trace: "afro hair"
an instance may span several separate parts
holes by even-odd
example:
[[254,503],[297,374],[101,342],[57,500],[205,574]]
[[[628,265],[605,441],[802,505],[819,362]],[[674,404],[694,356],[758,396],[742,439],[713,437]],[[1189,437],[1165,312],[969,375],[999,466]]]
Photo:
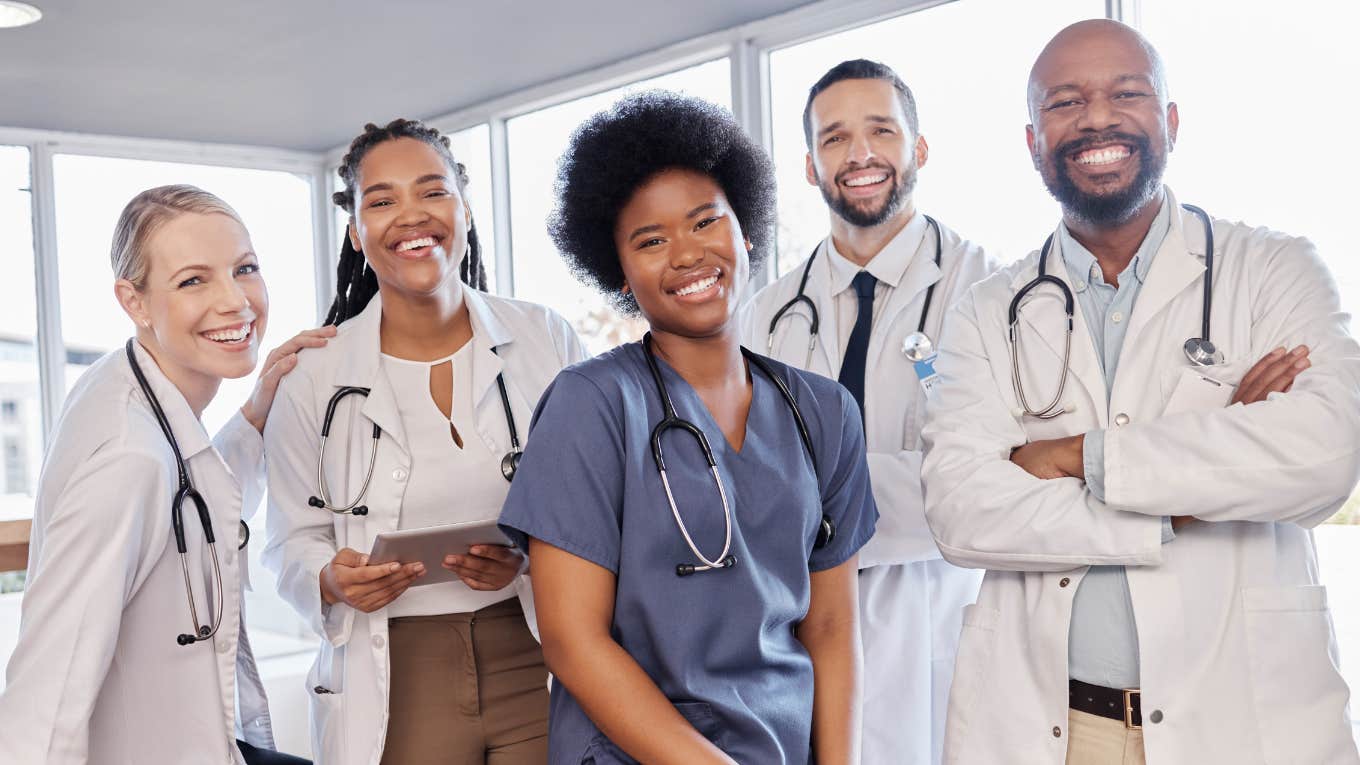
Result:
[[703,100],[664,91],[649,91],[624,98],[612,107],[589,118],[573,134],[568,147],[560,159],[555,187],[557,206],[548,223],[548,232],[576,278],[600,290],[625,314],[636,315],[639,309],[633,296],[623,293],[624,277],[613,235],[618,215],[639,187],[664,170],[679,168],[695,170],[712,178],[723,191],[747,240],[751,242],[750,262],[753,269],[761,263],[773,241],[776,189],[772,164],[762,148],[746,134],[727,110]]

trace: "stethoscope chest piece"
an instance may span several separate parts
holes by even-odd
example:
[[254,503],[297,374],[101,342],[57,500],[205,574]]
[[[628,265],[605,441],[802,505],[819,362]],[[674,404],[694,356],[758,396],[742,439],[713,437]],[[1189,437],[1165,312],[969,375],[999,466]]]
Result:
[[916,331],[907,335],[903,342],[902,351],[906,358],[913,362],[925,361],[933,352],[933,342],[924,332]]
[[504,455],[501,464],[502,473],[507,481],[512,482],[517,471],[523,451],[515,450]]
[[1223,364],[1225,359],[1223,353],[1217,349],[1214,343],[1208,340],[1197,337],[1188,339],[1183,346],[1186,357],[1194,366],[1214,366]]

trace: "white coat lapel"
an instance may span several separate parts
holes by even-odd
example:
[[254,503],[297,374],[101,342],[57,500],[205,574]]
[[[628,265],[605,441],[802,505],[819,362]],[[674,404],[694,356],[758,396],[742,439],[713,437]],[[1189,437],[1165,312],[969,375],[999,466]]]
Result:
[[[515,339],[508,327],[503,324],[483,295],[468,287],[464,287],[464,295],[473,329],[472,379],[468,382],[472,387],[477,432],[488,447],[494,450],[509,451],[508,426],[504,423],[505,417],[496,380],[505,368],[505,361],[498,353],[502,346],[508,345]],[[511,382],[508,374],[505,379],[508,395],[511,389]],[[454,386],[464,384],[455,379]]]
[[[1143,332],[1152,320],[1173,301],[1193,285],[1202,284],[1200,280],[1205,271],[1204,260],[1204,238],[1202,234],[1187,236],[1187,224],[1202,232],[1202,224],[1194,214],[1176,207],[1176,201],[1168,190],[1165,204],[1173,205],[1170,228],[1149,269],[1146,280],[1135,302],[1121,356],[1135,351]],[[1186,326],[1183,339],[1177,334],[1178,341],[1200,335],[1199,326]],[[1168,342],[1167,338],[1157,337],[1156,342]],[[1189,241],[1193,238],[1196,249],[1192,250]]]
[[[369,392],[362,404],[359,413],[381,428],[385,438],[404,453],[409,454],[403,426],[393,390],[381,367],[380,329],[381,325],[381,296],[376,294],[361,313],[349,320],[356,325],[349,332],[353,333],[353,350],[343,358],[338,368],[335,388],[350,386],[368,388]],[[360,426],[346,432],[359,433],[366,430]],[[337,412],[336,419],[342,416]]]
[[[1030,406],[1037,407],[1047,404],[1054,394],[1064,350],[1067,321],[1064,298],[1059,290],[1050,283],[1031,290],[1021,302],[1016,330],[1019,341],[1021,372]],[[1072,292],[1074,299],[1074,312],[1069,363],[1069,379],[1063,398],[1064,403],[1072,401],[1076,392],[1071,389],[1074,382],[1086,393],[1086,404],[1094,407],[1101,425],[1105,426],[1107,393],[1105,381],[1073,284],[1057,246],[1056,234],[1046,262],[1046,272],[1062,280]],[[1038,276],[1037,259],[1035,266],[1021,270],[1011,282],[1013,295]],[[1044,373],[1039,379],[1047,382],[1047,387],[1031,389],[1029,385],[1036,372],[1025,367],[1050,363],[1054,368],[1054,374]],[[1048,353],[1036,352],[1039,347],[1047,349]]]
[[[925,291],[942,278],[942,271],[934,262],[935,246],[936,242],[933,232],[927,231],[919,241],[911,260],[900,282],[887,296],[888,302],[875,322],[875,329],[871,334],[870,344],[867,352],[868,358],[877,359],[883,353],[898,353],[900,348],[885,348],[884,344],[890,340],[895,341],[916,330],[919,319],[919,313],[903,314],[908,307],[923,301]],[[904,318],[911,323],[899,331],[894,329],[894,323],[900,318]],[[944,310],[940,305],[934,305],[931,310]]]

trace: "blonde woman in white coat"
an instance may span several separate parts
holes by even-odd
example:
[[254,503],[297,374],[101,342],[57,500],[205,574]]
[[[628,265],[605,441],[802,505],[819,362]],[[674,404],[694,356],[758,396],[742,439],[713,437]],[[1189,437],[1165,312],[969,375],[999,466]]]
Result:
[[[303,354],[297,371],[285,381],[266,435],[270,469],[270,518],[265,563],[278,573],[279,590],[324,640],[307,684],[312,706],[314,753],[327,765],[438,762],[512,765],[546,762],[547,672],[534,634],[530,588],[520,575],[525,557],[511,547],[481,546],[443,561],[461,580],[413,588],[426,573],[419,563],[367,566],[367,556],[378,533],[465,521],[495,520],[510,485],[500,466],[516,435],[522,440],[539,396],[561,368],[584,358],[582,347],[567,323],[547,308],[485,294],[478,242],[464,195],[467,178],[439,133],[416,122],[397,120],[381,128],[371,125],[353,142],[340,170],[345,186],[335,199],[352,217],[339,267],[337,297],[329,320],[339,324],[339,334],[326,350]],[[369,389],[336,405],[323,467],[328,497],[339,507],[362,495],[367,514],[335,513],[314,506],[322,424],[332,396],[345,385]]]
[[[274,752],[268,709],[241,618],[240,588],[247,557],[238,551],[239,529],[260,502],[264,473],[261,432],[279,379],[296,365],[296,350],[324,345],[331,329],[307,331],[270,353],[253,396],[211,441],[199,418],[225,378],[242,378],[254,369],[269,310],[267,294],[248,233],[231,207],[209,193],[190,186],[166,186],[145,191],[130,202],[118,222],[112,252],[117,298],[136,325],[135,339],[93,364],[70,393],[46,456],[36,503],[20,634],[0,700],[0,763],[101,763],[304,762]],[[209,513],[210,526],[204,527],[191,499],[182,505],[186,555],[179,554],[172,529],[172,503],[183,480],[164,425],[173,433],[189,478]],[[216,544],[206,542],[205,527],[213,530]],[[191,625],[190,596],[197,610]]]

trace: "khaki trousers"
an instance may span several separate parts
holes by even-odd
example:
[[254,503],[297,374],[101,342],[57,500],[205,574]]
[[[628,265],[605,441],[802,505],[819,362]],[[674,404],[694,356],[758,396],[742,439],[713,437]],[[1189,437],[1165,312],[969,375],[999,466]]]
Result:
[[1123,722],[1074,710],[1069,710],[1067,765],[1146,765],[1142,731],[1138,729],[1127,729]]
[[548,675],[540,647],[528,629],[518,598],[513,598],[470,613],[390,619],[389,624],[390,663],[392,675],[386,743],[381,762],[385,765],[540,765],[547,762]]

